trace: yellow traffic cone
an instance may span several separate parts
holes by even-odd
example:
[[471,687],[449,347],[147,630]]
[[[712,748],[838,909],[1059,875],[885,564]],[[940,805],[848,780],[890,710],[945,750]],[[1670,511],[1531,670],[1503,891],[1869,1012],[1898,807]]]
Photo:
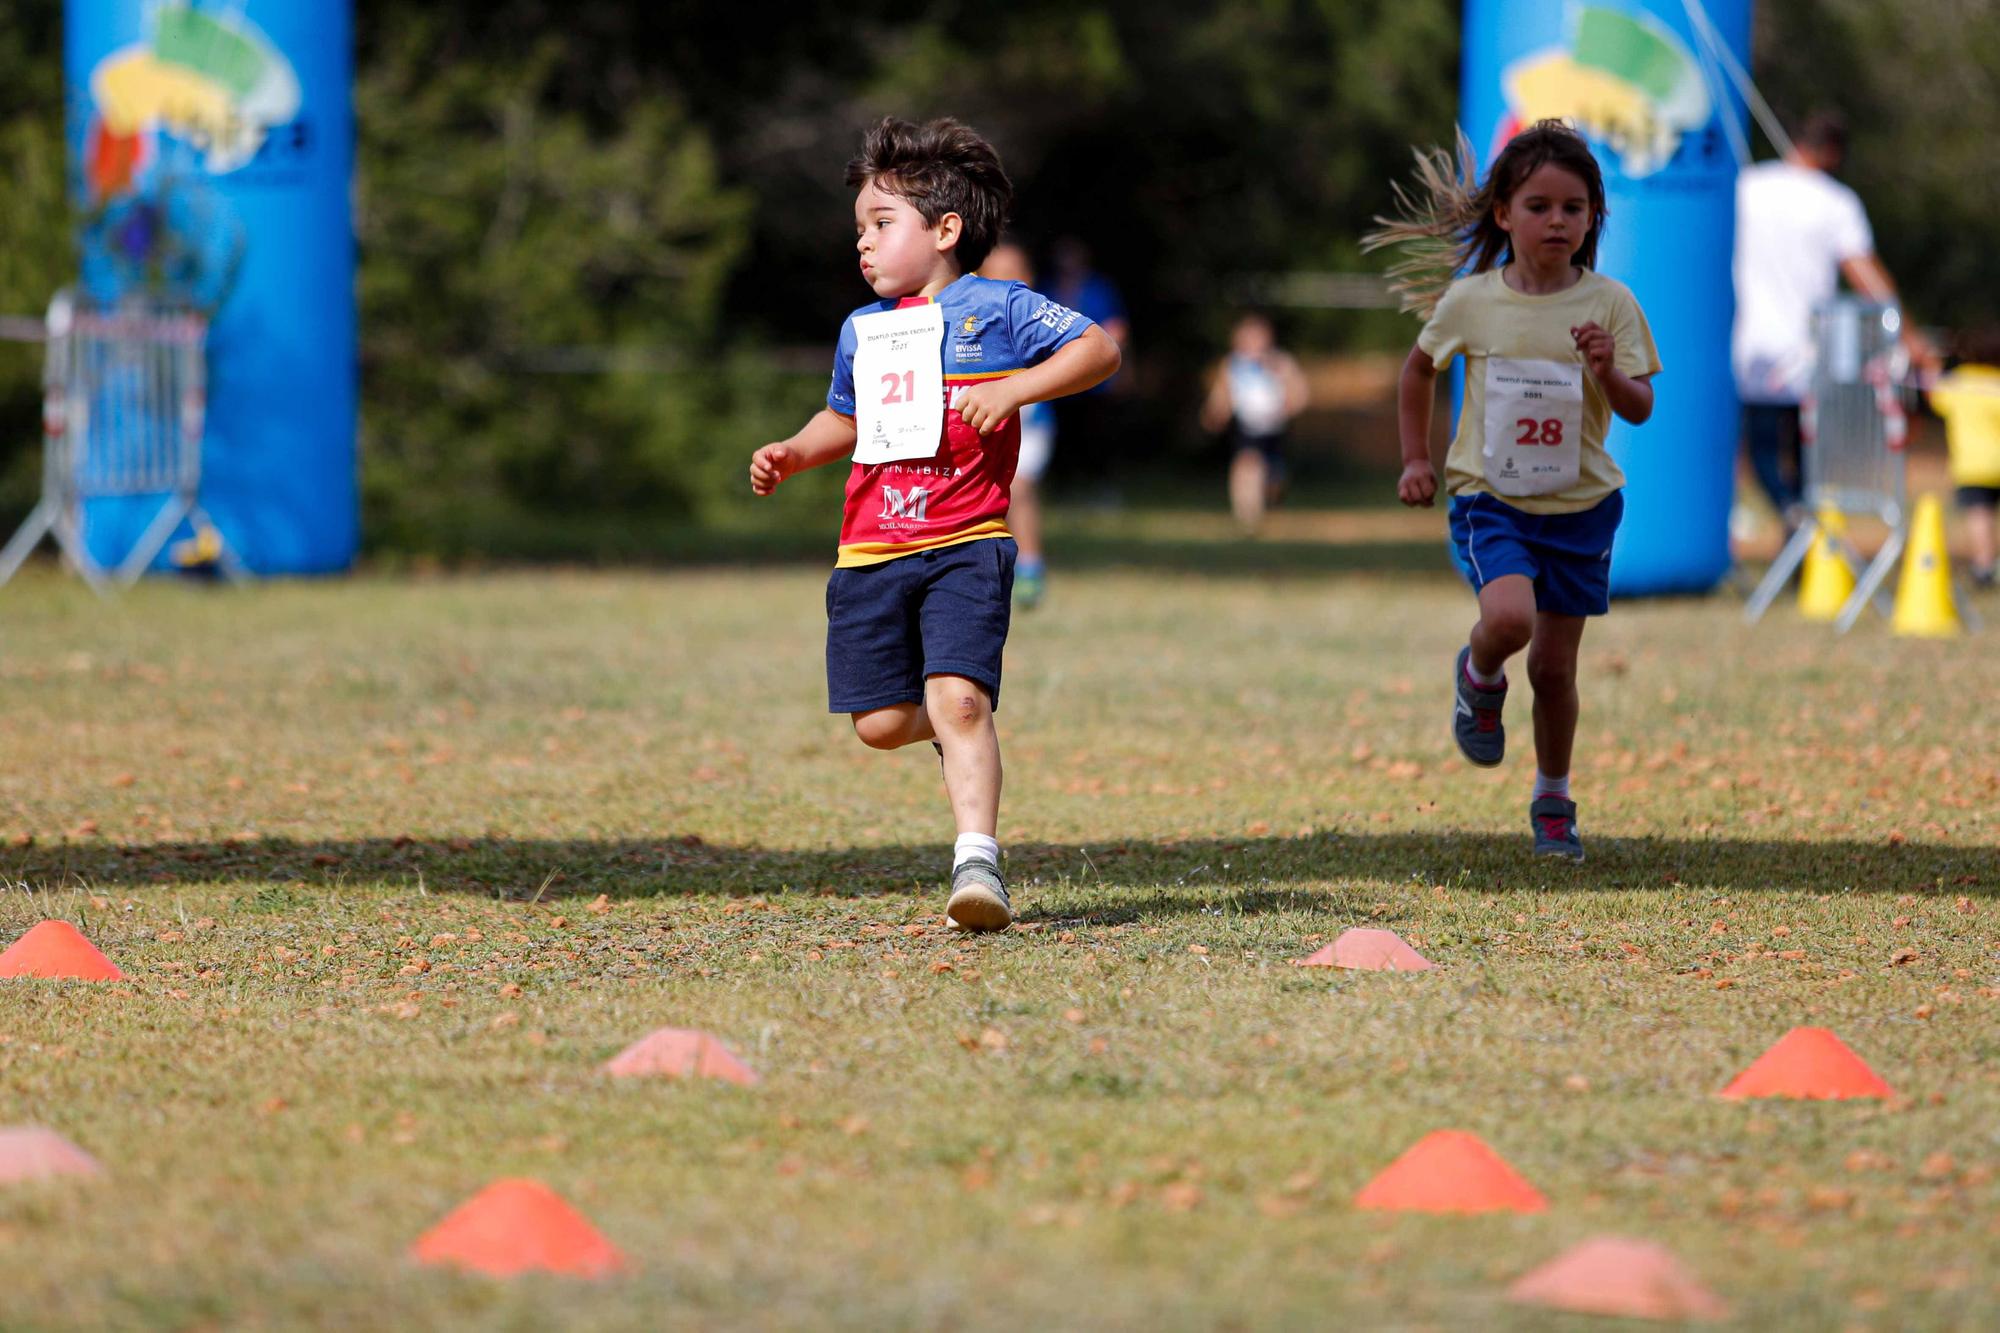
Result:
[[1942,508],[1936,496],[1927,493],[1918,500],[1912,522],[1910,542],[1905,552],[1892,621],[1892,631],[1900,636],[1947,637],[1958,635],[1962,628],[1954,601]]
[[1844,520],[1838,510],[1828,509],[1820,512],[1815,533],[1802,565],[1799,599],[1799,610],[1802,617],[1809,620],[1830,622],[1836,620],[1854,591],[1856,577],[1837,541],[1845,534]]

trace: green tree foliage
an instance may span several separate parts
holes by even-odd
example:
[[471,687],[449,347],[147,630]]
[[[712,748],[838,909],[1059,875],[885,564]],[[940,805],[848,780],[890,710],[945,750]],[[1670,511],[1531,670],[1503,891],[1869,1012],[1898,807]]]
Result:
[[[71,264],[67,230],[66,171],[62,130],[62,85],[59,55],[61,0],[10,0],[7,18],[0,26],[0,186],[0,314],[39,315],[67,279]],[[38,492],[41,354],[35,345],[0,343],[0,517],[27,509]]]
[[[1240,0],[1199,8],[1136,0],[935,0],[921,7],[887,0],[789,8],[604,0],[356,0],[365,519],[374,545],[423,550],[500,543],[551,512],[603,516],[605,530],[647,523],[830,527],[838,469],[784,487],[777,502],[750,507],[741,475],[748,449],[793,427],[819,403],[838,319],[866,296],[847,257],[850,199],[841,175],[865,125],[882,114],[961,116],[995,138],[1018,185],[1017,230],[1031,245],[1080,236],[1123,287],[1134,312],[1136,373],[1171,424],[1250,274],[1363,267],[1354,242],[1407,166],[1409,145],[1445,141],[1456,114],[1458,7],[1452,0]],[[1910,8],[1890,0],[1760,0],[1755,74],[1782,115],[1830,105],[1848,113],[1855,137],[1848,177],[1868,203],[1882,249],[1920,320],[1961,326],[2000,317],[2000,251],[1989,240],[2000,197],[1985,138],[2000,115],[2000,8],[1966,0]],[[0,313],[37,313],[72,267],[65,216],[59,0],[11,0],[0,37]],[[0,344],[0,508],[24,506],[33,484],[39,356]],[[1326,316],[1291,321],[1289,337],[1320,348],[1408,337],[1401,319]]]

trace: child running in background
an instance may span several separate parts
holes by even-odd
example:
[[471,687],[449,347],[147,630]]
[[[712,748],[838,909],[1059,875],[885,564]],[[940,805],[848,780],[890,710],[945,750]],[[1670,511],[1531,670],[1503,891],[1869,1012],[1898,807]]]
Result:
[[1932,409],[1945,422],[1951,477],[1967,524],[1972,582],[1981,589],[1993,588],[1996,578],[1996,505],[2000,503],[2000,328],[1989,328],[1959,339],[1960,363],[1937,382],[1928,395]]
[[1245,532],[1255,532],[1267,508],[1279,500],[1287,480],[1285,445],[1290,422],[1308,403],[1306,379],[1296,360],[1276,346],[1274,330],[1267,316],[1253,311],[1240,315],[1231,334],[1231,352],[1217,368],[1201,416],[1203,427],[1212,433],[1228,432],[1233,452],[1228,482],[1232,513]]
[[1583,859],[1569,777],[1578,715],[1577,658],[1586,617],[1607,613],[1610,552],[1622,511],[1623,475],[1604,447],[1611,414],[1642,424],[1654,408],[1651,377],[1662,369],[1647,322],[1628,288],[1593,271],[1607,210],[1601,172],[1584,139],[1561,122],[1545,119],[1511,139],[1480,185],[1462,135],[1456,163],[1444,150],[1419,156],[1419,197],[1396,191],[1405,217],[1382,220],[1366,246],[1407,245],[1407,256],[1393,270],[1406,307],[1427,317],[1399,384],[1400,500],[1408,506],[1430,506],[1438,489],[1428,451],[1435,376],[1458,355],[1467,358],[1463,407],[1446,463],[1451,538],[1478,596],[1479,618],[1455,661],[1453,735],[1468,761],[1490,768],[1503,760],[1507,660],[1526,647],[1538,768],[1529,809],[1535,853]]
[[[1010,493],[1009,526],[1019,549],[1013,588],[1014,601],[1026,611],[1038,606],[1047,591],[1040,484],[1051,460],[1056,431],[1055,411],[1048,402],[1024,404],[1019,414],[1020,444],[1018,461]],[[1005,240],[996,245],[979,271],[980,276],[1001,282],[1018,282],[1032,288],[1036,282],[1032,261],[1022,245]]]
[[841,329],[826,406],[789,439],[759,447],[749,463],[752,490],[767,496],[788,476],[853,455],[837,559],[826,593],[829,710],[848,714],[861,741],[878,750],[931,741],[936,746],[957,830],[947,916],[963,929],[1000,931],[1014,918],[1000,869],[997,823],[1002,771],[995,724],[1016,554],[1006,521],[1023,405],[1088,389],[1117,370],[1117,346],[1088,320],[1017,283],[990,281],[975,274],[1000,234],[1013,191],[994,148],[968,127],[944,118],[923,125],[885,118],[848,165],[860,275],[878,297],[851,314]]

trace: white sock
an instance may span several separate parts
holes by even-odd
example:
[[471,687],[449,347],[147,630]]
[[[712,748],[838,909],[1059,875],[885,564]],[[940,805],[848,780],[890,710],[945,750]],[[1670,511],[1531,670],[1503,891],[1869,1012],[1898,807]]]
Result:
[[1488,687],[1497,686],[1505,681],[1504,664],[1501,670],[1490,675],[1481,671],[1469,653],[1466,658],[1466,674],[1476,684]]
[[1000,854],[1000,846],[996,838],[977,833],[959,833],[955,841],[953,865],[954,869],[971,859],[983,859],[997,868]]
[[1539,799],[1545,796],[1555,796],[1566,800],[1570,798],[1570,784],[1568,774],[1561,777],[1551,777],[1537,770],[1532,799]]

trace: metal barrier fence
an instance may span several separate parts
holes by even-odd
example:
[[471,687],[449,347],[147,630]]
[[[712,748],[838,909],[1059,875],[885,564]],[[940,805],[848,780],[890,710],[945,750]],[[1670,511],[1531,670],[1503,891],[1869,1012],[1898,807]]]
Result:
[[1883,585],[1908,543],[1906,460],[1907,414],[1901,394],[1907,366],[1901,342],[1901,314],[1895,306],[1840,299],[1813,314],[1815,362],[1809,394],[1801,406],[1801,454],[1805,515],[1746,605],[1745,618],[1753,624],[1763,616],[1822,533],[1857,569],[1864,559],[1841,530],[1821,522],[1826,514],[1877,518],[1889,528],[1889,537],[1865,569],[1835,621],[1838,632],[1848,631],[1872,600],[1884,616],[1892,609]]
[[[63,292],[53,301],[47,318],[43,416],[44,456],[41,500],[0,554],[0,584],[6,583],[45,536],[53,536],[69,565],[95,588],[134,582],[154,561],[183,522],[192,520],[203,555],[233,579],[246,573],[198,503],[206,403],[206,318],[185,308],[128,306],[100,311]],[[93,500],[161,496],[161,507],[112,571],[97,562],[84,538],[85,504]]]

